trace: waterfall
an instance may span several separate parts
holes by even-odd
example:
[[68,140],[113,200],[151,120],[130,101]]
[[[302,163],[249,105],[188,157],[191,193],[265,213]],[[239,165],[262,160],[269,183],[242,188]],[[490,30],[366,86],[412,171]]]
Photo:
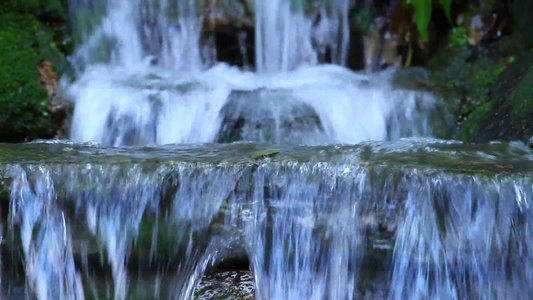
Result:
[[[301,0],[297,1],[283,0],[265,1],[257,0],[255,4],[256,66],[259,73],[285,72],[296,68],[302,65],[312,65],[318,63],[318,56],[326,51],[329,46],[334,64],[345,65],[349,41],[349,34],[348,13],[350,0],[318,1],[307,1]],[[315,9],[314,15],[308,15],[305,10]]]
[[71,12],[71,18],[79,43],[72,58],[75,67],[81,72],[84,68],[97,63],[103,63],[111,65],[124,67],[129,69],[152,64],[165,68],[177,70],[194,70],[202,68],[204,55],[206,61],[210,58],[209,49],[202,49],[200,42],[202,21],[197,12],[197,1],[191,0],[170,1],[166,0],[157,1],[125,0],[70,0],[69,5]]
[[[163,67],[175,70],[195,70],[211,63],[214,49],[202,46],[203,1],[187,0],[174,1],[164,0],[159,1],[91,0],[70,0],[71,18],[80,42],[73,57],[76,67],[83,67],[96,62],[101,62],[128,67],[138,66],[146,60]],[[334,64],[344,65],[349,41],[348,13],[350,0],[321,1],[257,0],[254,4],[256,39],[256,66],[259,73],[289,71],[303,64],[316,64],[319,54],[330,47]]]
[[[312,20],[308,19],[304,14],[301,1],[274,0],[276,1],[255,1],[255,6],[256,64],[258,72],[262,73],[267,72],[271,73],[276,72],[292,70],[302,63],[315,64],[317,60],[316,54],[311,44],[311,34]],[[295,8],[290,6],[298,6]]]
[[[255,72],[216,61],[216,40],[203,28],[221,1],[194,0],[68,0],[76,47],[70,58],[76,73],[69,83],[65,78],[66,95],[75,103],[69,141],[42,141],[20,144],[0,144],[0,298],[5,299],[174,299],[178,300],[223,298],[268,300],[379,299],[533,299],[533,154],[523,143],[468,144],[431,138],[435,125],[447,118],[428,86],[428,73],[420,68],[390,69],[371,75],[345,68],[350,35],[348,18],[353,0],[270,0],[240,1],[233,7],[250,8],[255,34]],[[223,287],[224,296],[212,294],[207,277],[229,267],[252,275],[254,295],[231,294],[227,297],[236,280]],[[237,33],[239,52],[247,52],[246,32]]]
[[70,235],[71,230],[65,220],[65,215],[55,208],[55,190],[49,178],[50,174],[45,170],[37,168],[35,170],[39,179],[30,183],[27,173],[19,168],[14,172],[19,174],[14,184],[11,197],[14,214],[13,218],[19,222],[22,247],[24,255],[25,270],[29,286],[38,299],[84,299],[80,275],[76,270],[74,265]]
[[[392,140],[404,137],[431,135],[431,114],[435,111],[436,101],[430,92],[396,86],[396,77],[403,77],[401,70],[369,76],[343,68],[349,44],[348,12],[351,0],[320,1],[254,0],[256,72],[245,71],[214,60],[216,50],[203,34],[202,30],[205,7],[203,1],[185,0],[175,1],[71,0],[73,24],[79,35],[79,43],[71,59],[79,72],[76,80],[68,86],[66,95],[76,103],[70,134],[71,140],[79,142],[92,141],[111,146],[132,146],[180,143],[203,143],[238,140],[280,143],[287,142],[308,145],[321,145],[335,143],[351,144],[367,140]],[[307,111],[311,126],[300,126],[301,111]],[[319,58],[327,54],[335,65],[318,64]],[[251,103],[234,110],[234,101],[244,101]],[[416,79],[427,80],[427,76],[415,72]],[[268,94],[268,104],[257,95]],[[245,93],[249,96],[236,100],[235,95]],[[298,138],[281,138],[293,132]]]
[[[3,250],[12,253],[23,252],[27,290],[41,299],[127,298],[194,299],[194,291],[203,272],[215,262],[232,257],[248,257],[254,275],[256,299],[482,299],[519,299],[532,297],[533,253],[531,237],[533,189],[533,158],[525,146],[494,144],[483,148],[431,140],[411,140],[391,143],[368,143],[355,146],[333,147],[287,147],[271,158],[256,160],[251,157],[264,146],[245,144],[198,146],[170,146],[158,149],[103,148],[98,146],[67,143],[2,146],[4,151],[0,152],[0,175],[11,182],[9,226]],[[20,232],[21,240],[13,239]],[[2,274],[3,282],[10,279]]]

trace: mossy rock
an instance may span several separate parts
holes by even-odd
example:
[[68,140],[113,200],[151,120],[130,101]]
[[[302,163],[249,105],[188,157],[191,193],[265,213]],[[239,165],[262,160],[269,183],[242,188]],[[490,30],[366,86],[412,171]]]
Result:
[[498,77],[494,95],[493,96],[494,106],[487,114],[485,118],[479,123],[479,127],[473,137],[473,141],[482,142],[497,140],[505,141],[520,140],[526,142],[533,134],[533,51],[530,52],[521,57]]
[[39,85],[39,75],[36,66],[43,60],[50,60],[61,55],[57,49],[51,35],[43,25],[32,15],[9,12],[0,13],[0,67],[0,141],[17,142],[37,138],[48,138],[52,136],[56,128],[51,119],[46,90]]
[[479,125],[487,116],[492,109],[494,105],[493,100],[479,107],[474,109],[468,116],[468,118],[464,120],[457,136],[459,140],[467,141],[471,139],[477,131]]
[[487,48],[480,47],[472,57],[472,49],[465,44],[461,45],[457,44],[457,37],[452,35],[448,43],[439,50],[429,64],[432,84],[437,92],[444,100],[448,109],[454,116],[457,131],[454,137],[464,141],[471,141],[484,117],[488,114],[494,103],[490,104],[493,99],[495,88],[500,82],[500,76],[516,59],[524,51],[517,39],[510,37],[506,37]]

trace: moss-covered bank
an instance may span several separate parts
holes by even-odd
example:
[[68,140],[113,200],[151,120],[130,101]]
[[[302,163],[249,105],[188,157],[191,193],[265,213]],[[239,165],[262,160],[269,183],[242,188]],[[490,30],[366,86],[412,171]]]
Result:
[[433,84],[444,99],[455,117],[456,122],[455,139],[478,142],[522,140],[527,141],[533,134],[533,88],[531,84],[533,80],[533,56],[530,50],[532,37],[527,28],[533,28],[533,20],[520,13],[520,7],[525,8],[523,1],[516,1],[510,9],[510,14],[506,18],[500,35],[475,47],[467,45],[467,28],[459,26],[449,36],[447,41],[439,49],[429,65],[432,75]]
[[477,125],[473,133],[472,140],[480,142],[494,140],[508,141],[515,140],[528,141],[533,135],[533,51],[530,51],[519,58],[498,77],[497,83],[494,87],[494,91],[489,103],[490,107],[483,111],[484,116]]
[[51,61],[57,67],[64,68],[66,61],[63,54],[68,51],[68,41],[65,37],[67,20],[63,7],[58,0],[48,0],[44,1],[32,0],[19,1],[15,0],[6,0],[0,9],[0,142],[16,142],[38,138],[51,138],[57,129],[57,126],[52,119],[46,89],[39,85],[39,73],[37,69],[38,64],[45,60]]

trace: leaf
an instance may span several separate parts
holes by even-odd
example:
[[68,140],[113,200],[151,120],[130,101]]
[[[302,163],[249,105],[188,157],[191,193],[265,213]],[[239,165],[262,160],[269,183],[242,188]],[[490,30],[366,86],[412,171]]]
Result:
[[410,67],[412,61],[413,53],[413,47],[411,42],[409,42],[408,49],[408,53],[406,61],[404,67]]
[[453,22],[451,16],[451,8],[452,0],[439,0],[440,4],[443,5],[445,12],[447,18],[451,25],[453,26]]
[[254,160],[258,160],[264,158],[271,157],[281,152],[278,150],[265,150],[263,151],[259,151],[253,154],[252,157]]
[[413,18],[416,25],[422,41],[427,42],[429,37],[428,30],[429,23],[431,18],[432,10],[432,0],[407,0],[407,3],[413,4],[415,11]]

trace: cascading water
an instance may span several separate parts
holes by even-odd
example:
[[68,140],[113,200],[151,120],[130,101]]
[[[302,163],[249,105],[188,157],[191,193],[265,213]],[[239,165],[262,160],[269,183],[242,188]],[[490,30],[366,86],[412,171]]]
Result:
[[303,1],[290,1],[277,0],[273,1],[255,1],[255,6],[256,20],[255,25],[256,37],[256,64],[258,72],[263,73],[267,72],[269,73],[285,71],[294,69],[301,64],[315,64],[317,60],[316,54],[311,44],[311,38],[310,33],[312,29],[312,21],[307,18],[303,11]]
[[[73,26],[79,36],[80,43],[75,52],[72,59],[79,72],[95,64],[103,63],[107,65],[129,69],[142,68],[152,64],[175,70],[195,70],[201,68],[204,49],[200,46],[201,20],[197,14],[197,1],[191,0],[173,1],[163,0],[159,1],[123,0],[70,0],[69,4]],[[206,55],[207,61],[210,55]]]
[[[253,271],[255,299],[528,299],[533,297],[533,253],[531,237],[533,189],[533,155],[522,143],[474,145],[428,139],[437,105],[433,93],[401,82],[428,79],[419,69],[391,70],[369,76],[344,69],[349,43],[348,13],[351,0],[276,0],[234,1],[226,7],[252,8],[255,22],[255,73],[214,61],[216,50],[203,28],[221,1],[163,0],[70,0],[71,18],[79,43],[71,59],[76,71],[75,79],[65,89],[75,103],[70,142],[29,143],[22,145],[0,145],[0,297],[4,299],[212,299],[217,296],[197,288],[204,274],[236,260]],[[239,293],[223,296],[229,299],[252,299]],[[319,65],[326,55],[333,64]]]
[[[301,0],[295,1],[276,0],[272,1],[255,1],[256,67],[259,73],[273,73],[290,71],[302,65],[312,65],[317,63],[319,56],[324,56],[326,51],[330,51],[334,63],[341,65],[345,64],[349,42],[349,29],[348,20],[349,0],[317,1],[309,1]],[[315,17],[306,14],[305,9],[316,9]]]
[[[416,135],[429,136],[428,113],[435,107],[435,101],[428,92],[403,90],[394,85],[395,71],[386,76],[365,76],[334,65],[316,65],[319,56],[329,50],[333,62],[343,65],[346,58],[349,36],[347,15],[350,0],[319,1],[255,0],[256,73],[247,72],[221,63],[212,64],[209,53],[216,51],[202,38],[202,1],[185,0],[181,1],[73,1],[73,19],[81,19],[85,15],[94,22],[90,31],[84,32],[84,41],[78,48],[72,60],[80,67],[78,78],[68,89],[68,94],[76,103],[70,139],[80,142],[92,141],[114,146],[153,145],[157,144],[213,142],[222,141],[227,134],[247,140],[278,143],[287,141],[279,138],[301,118],[294,110],[312,110],[320,125],[310,128],[303,126],[290,130],[300,136],[293,143],[312,145],[336,143],[354,143],[366,140],[396,139]],[[246,102],[252,103],[241,112],[232,111],[234,94],[249,91]],[[268,106],[262,104],[258,91],[273,91],[285,89],[287,97],[278,97],[276,92],[270,94]],[[233,128],[232,122],[241,123],[259,133],[243,133],[241,127]],[[286,111],[282,119],[276,116],[288,103],[296,108]],[[254,120],[245,118],[253,115],[260,116]]]
[[42,177],[33,182],[28,181],[27,173],[17,170],[13,172],[21,174],[13,184],[12,194],[13,204],[13,217],[20,227],[20,234],[24,255],[25,269],[28,285],[38,299],[83,299],[83,288],[81,284],[81,278],[75,268],[73,259],[69,225],[65,221],[65,216],[56,207],[54,186],[49,178],[50,174],[45,170],[36,167],[37,177]]
[[[266,149],[253,144],[235,144],[212,147],[168,147],[154,150],[105,148],[90,145],[58,144],[36,144],[5,146],[0,155],[0,173],[4,179],[12,182],[10,227],[19,228],[23,240],[16,242],[17,230],[8,231],[9,248],[3,245],[4,256],[11,257],[21,248],[28,290],[40,299],[131,298],[191,299],[200,275],[213,263],[235,255],[248,255],[254,273],[256,299],[527,299],[533,295],[531,287],[533,255],[531,247],[531,202],[533,198],[533,156],[523,145],[495,145],[482,149],[452,143],[408,140],[390,144],[377,143],[331,148],[287,148],[272,158],[254,159],[254,153]],[[16,299],[16,294],[7,290],[7,299]],[[8,285],[17,279],[3,277]]]

